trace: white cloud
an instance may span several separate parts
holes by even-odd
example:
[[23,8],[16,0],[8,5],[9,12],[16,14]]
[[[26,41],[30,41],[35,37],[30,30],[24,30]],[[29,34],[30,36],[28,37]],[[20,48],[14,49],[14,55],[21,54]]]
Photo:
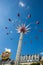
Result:
[[43,52],[39,53],[43,55]]
[[25,7],[25,4],[24,3],[20,1],[19,4],[21,7]]

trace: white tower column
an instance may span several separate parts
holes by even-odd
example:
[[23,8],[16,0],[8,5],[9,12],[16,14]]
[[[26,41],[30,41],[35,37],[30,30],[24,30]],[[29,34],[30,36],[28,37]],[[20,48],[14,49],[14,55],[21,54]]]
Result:
[[24,34],[30,31],[31,28],[28,28],[30,24],[26,26],[25,25],[25,24],[21,26],[19,24],[19,28],[18,26],[16,30],[20,33],[20,36],[18,46],[16,57],[16,60],[15,65],[19,65],[20,54],[22,45],[23,34]]
[[22,44],[23,33],[20,33],[20,39],[19,37],[18,47],[16,56],[16,60],[15,65],[19,65],[19,61],[20,55]]

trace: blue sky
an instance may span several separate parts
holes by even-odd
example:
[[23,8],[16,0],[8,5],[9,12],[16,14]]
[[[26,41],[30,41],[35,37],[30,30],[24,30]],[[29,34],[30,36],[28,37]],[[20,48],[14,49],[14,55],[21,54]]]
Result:
[[[30,27],[32,27],[31,31],[29,33],[25,34],[24,34],[23,38],[22,45],[21,55],[36,54],[34,53],[39,54],[42,52],[43,52],[43,0],[0,0],[0,55],[4,50],[6,48],[10,48],[12,52],[11,57],[11,58],[15,59],[18,45],[19,38],[20,34],[17,33],[16,28],[18,24],[22,24],[23,23],[24,25],[24,22],[27,26],[30,22],[31,23]],[[25,5],[22,7],[22,5],[18,4],[21,2]],[[13,32],[8,35],[5,34],[9,32],[11,31]],[[31,17],[29,18],[28,19],[28,14],[31,14]],[[36,24],[36,20],[37,21],[41,22],[38,24]],[[12,21],[10,22],[8,21],[9,17]],[[18,12],[20,15],[20,17],[17,16]],[[9,27],[8,28],[6,31],[5,27]],[[38,37],[38,39],[35,38]],[[40,31],[41,29],[41,33]],[[11,39],[12,37],[12,41]],[[15,22],[12,22],[13,21]]]

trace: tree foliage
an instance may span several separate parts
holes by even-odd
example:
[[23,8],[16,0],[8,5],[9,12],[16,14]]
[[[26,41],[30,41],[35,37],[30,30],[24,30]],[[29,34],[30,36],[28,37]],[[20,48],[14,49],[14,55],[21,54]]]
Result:
[[40,65],[40,63],[33,63],[30,65]]

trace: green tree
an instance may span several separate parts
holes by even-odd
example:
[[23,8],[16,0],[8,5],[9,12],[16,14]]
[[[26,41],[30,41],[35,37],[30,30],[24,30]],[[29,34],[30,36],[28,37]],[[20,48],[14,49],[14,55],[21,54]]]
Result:
[[40,65],[40,63],[33,63],[30,65]]

